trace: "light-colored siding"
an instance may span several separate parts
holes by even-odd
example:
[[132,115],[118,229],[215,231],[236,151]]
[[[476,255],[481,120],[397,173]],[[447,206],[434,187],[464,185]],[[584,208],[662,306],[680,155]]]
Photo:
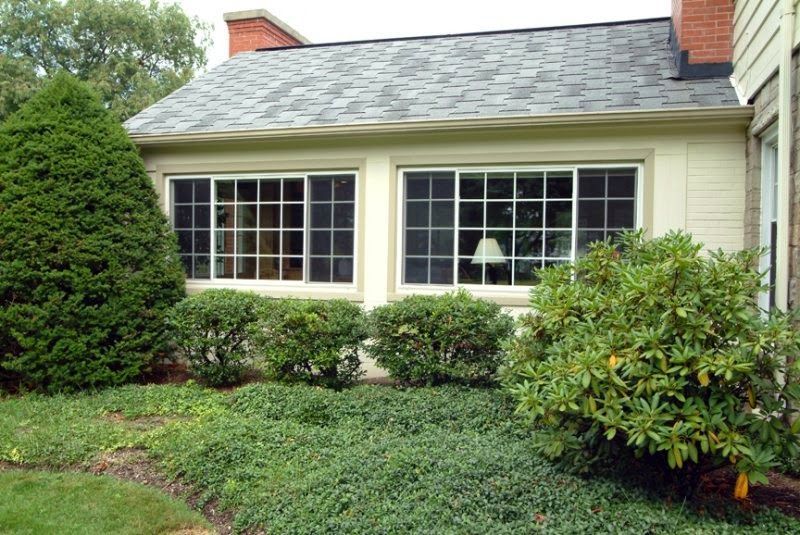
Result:
[[[780,53],[780,41],[779,37],[781,8],[781,0],[735,0],[735,6],[733,48],[734,76],[742,95],[749,100],[778,68]],[[795,29],[794,44],[800,43],[800,25]],[[800,4],[800,0],[795,2],[796,9]]]
[[692,233],[696,240],[703,242],[710,249],[722,248],[728,251],[740,250],[743,246],[744,232],[745,187],[745,155],[741,143],[689,143],[687,153],[686,222],[686,230]]

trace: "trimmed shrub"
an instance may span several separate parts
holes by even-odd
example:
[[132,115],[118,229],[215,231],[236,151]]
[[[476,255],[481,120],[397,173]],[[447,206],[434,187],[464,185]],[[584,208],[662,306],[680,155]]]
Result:
[[244,292],[228,289],[210,289],[197,294],[189,296],[175,306],[170,313],[168,321],[176,343],[187,360],[191,371],[207,384],[213,386],[231,385],[240,382],[248,364],[253,361],[255,355],[249,336],[248,327],[256,321],[258,307],[265,300],[253,292]]
[[136,149],[122,127],[85,85],[65,74],[57,76],[0,127],[0,371],[11,383],[28,388],[56,391],[117,384],[135,379],[166,346],[165,314],[184,294],[184,278],[173,233],[158,205],[156,194]]
[[337,387],[355,382],[361,375],[359,352],[367,335],[365,315],[360,306],[343,299],[323,300],[271,299],[266,301],[259,307],[258,320],[251,328],[252,337],[260,356],[266,373],[279,380],[297,380]]
[[512,335],[514,323],[510,316],[502,312],[501,307],[495,303],[473,297],[463,289],[438,296],[414,295],[373,310],[370,316],[372,341],[368,348],[370,354],[379,366],[387,370],[391,376],[404,382],[434,384],[448,382],[480,383],[491,380],[503,358],[502,344]]
[[800,337],[787,316],[776,313],[765,319],[755,301],[761,287],[761,275],[753,268],[763,250],[701,255],[702,245],[693,243],[689,234],[677,233],[649,241],[640,233],[628,233],[621,240],[621,253],[609,242],[593,244],[588,255],[574,264],[541,270],[541,282],[531,293],[532,313],[523,319],[522,331],[511,349],[511,364],[504,372],[506,383],[519,402],[519,411],[544,428],[536,434],[536,448],[550,458],[560,458],[581,469],[587,468],[591,460],[627,451],[677,470],[676,476],[692,488],[701,473],[730,464],[740,473],[737,496],[746,495],[748,483],[766,483],[765,473],[782,457],[797,456],[799,423],[789,426],[800,398],[797,366],[791,363],[800,348]]

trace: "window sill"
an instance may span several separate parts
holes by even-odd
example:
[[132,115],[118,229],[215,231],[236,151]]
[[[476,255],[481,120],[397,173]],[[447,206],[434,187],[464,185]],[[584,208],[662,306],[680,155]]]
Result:
[[250,291],[270,297],[282,298],[327,299],[333,299],[340,298],[355,302],[363,302],[363,294],[354,285],[344,284],[337,285],[331,284],[300,284],[289,281],[276,281],[267,283],[262,281],[209,280],[186,280],[187,294],[199,293],[206,289],[219,288],[229,288],[244,291]]
[[440,295],[449,292],[455,291],[460,288],[465,289],[475,297],[488,300],[496,303],[502,306],[513,307],[530,307],[530,302],[528,294],[531,287],[511,288],[504,290],[499,290],[495,288],[489,288],[465,285],[459,286],[401,286],[394,292],[388,294],[387,298],[389,302],[399,300],[411,295]]

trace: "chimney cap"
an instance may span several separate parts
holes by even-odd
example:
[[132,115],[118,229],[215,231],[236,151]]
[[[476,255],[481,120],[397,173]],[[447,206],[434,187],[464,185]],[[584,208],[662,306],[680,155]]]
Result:
[[266,9],[254,9],[244,11],[228,12],[223,14],[223,20],[227,23],[262,18],[267,20],[301,43],[302,44],[309,44],[312,42],[296,30]]

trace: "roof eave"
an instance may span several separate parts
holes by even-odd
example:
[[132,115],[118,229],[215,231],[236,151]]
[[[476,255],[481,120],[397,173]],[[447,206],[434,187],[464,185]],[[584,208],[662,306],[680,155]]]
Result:
[[384,122],[260,129],[226,130],[222,131],[155,134],[130,134],[131,139],[139,146],[161,145],[219,141],[253,141],[316,137],[375,135],[389,135],[454,132],[485,129],[557,126],[617,126],[637,124],[641,125],[689,122],[708,126],[715,125],[746,126],[754,115],[753,106],[723,106],[715,107],[648,110],[588,112],[497,117]]

